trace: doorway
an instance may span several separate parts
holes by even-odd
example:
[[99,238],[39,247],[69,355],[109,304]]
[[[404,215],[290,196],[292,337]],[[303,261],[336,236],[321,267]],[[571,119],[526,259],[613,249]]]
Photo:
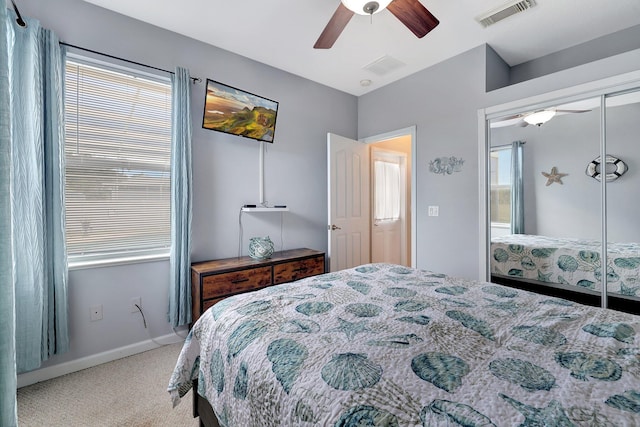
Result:
[[410,239],[410,174],[409,161],[411,153],[410,138],[405,136],[371,144],[371,223],[370,231],[371,249],[371,262],[377,263],[381,262],[409,266],[411,249],[409,245]]
[[[415,179],[415,161],[416,127],[410,127],[370,137],[357,141],[330,134],[328,136],[328,170],[329,174],[328,197],[329,212],[328,225],[328,254],[330,271],[336,271],[370,262],[389,262],[410,266],[416,266]],[[376,190],[374,186],[374,163],[376,156],[390,174],[396,173],[400,179],[398,203],[398,217],[386,214],[377,217],[373,205]],[[394,163],[398,166],[387,166]]]

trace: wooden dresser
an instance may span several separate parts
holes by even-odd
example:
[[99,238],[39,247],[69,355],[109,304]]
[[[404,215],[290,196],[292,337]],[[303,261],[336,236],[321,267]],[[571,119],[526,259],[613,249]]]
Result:
[[293,281],[325,272],[325,253],[315,250],[302,248],[273,253],[271,258],[264,260],[255,260],[247,256],[199,262],[191,264],[192,318],[193,324],[203,312],[219,301],[229,296],[259,289],[269,286]]

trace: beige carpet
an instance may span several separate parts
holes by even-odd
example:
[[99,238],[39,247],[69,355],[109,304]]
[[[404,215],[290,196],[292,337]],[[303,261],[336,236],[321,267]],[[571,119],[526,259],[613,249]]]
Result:
[[76,426],[140,426],[148,427],[167,426],[198,426],[198,420],[193,418],[191,412],[191,391],[184,397],[182,402],[173,410],[166,388],[181,348],[181,344],[173,344],[84,370],[18,389],[18,419],[20,427],[37,426],[71,427]]

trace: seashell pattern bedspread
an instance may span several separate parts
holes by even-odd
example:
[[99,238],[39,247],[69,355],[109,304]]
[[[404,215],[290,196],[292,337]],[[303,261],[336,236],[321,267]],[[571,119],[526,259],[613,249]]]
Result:
[[[543,282],[564,284],[597,291],[602,291],[601,283],[603,272],[600,242],[573,238],[554,238],[543,236],[517,234],[491,238],[491,273],[514,278],[523,278]],[[640,243],[609,243],[608,249],[606,275],[608,291],[626,296],[640,296]]]
[[640,316],[592,307],[484,282],[475,282],[389,264],[369,264],[227,298],[208,310],[195,324],[187,338],[168,387],[175,405],[191,386],[191,380],[200,375],[199,392],[212,404],[222,427],[275,426],[584,426],[640,426]]

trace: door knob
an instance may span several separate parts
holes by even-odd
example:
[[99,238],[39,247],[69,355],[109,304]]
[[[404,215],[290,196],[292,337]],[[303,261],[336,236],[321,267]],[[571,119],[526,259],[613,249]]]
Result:
[[333,232],[335,230],[339,230],[342,228],[335,225],[331,225],[330,228]]

